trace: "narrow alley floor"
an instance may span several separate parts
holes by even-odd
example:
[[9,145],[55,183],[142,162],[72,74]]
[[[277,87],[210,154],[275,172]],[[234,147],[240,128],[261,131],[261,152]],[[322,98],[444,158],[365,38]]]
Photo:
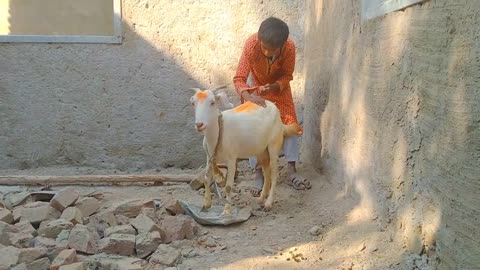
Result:
[[[280,182],[276,194],[276,201],[272,210],[268,212],[256,208],[255,200],[246,188],[253,183],[253,176],[242,161],[239,166],[240,174],[236,197],[240,205],[248,205],[254,208],[252,217],[245,222],[237,225],[223,227],[201,226],[198,239],[184,240],[174,244],[180,249],[194,249],[195,256],[186,257],[177,265],[176,269],[311,269],[370,269],[429,269],[425,257],[408,255],[393,224],[382,226],[376,217],[366,217],[359,205],[358,198],[346,195],[340,182],[319,174],[308,166],[302,164],[298,170],[311,181],[313,188],[307,191],[297,191],[284,183],[284,169],[280,174]],[[149,197],[161,200],[168,198],[183,200],[201,205],[203,198],[200,191],[195,191],[185,184],[160,186],[98,186],[92,187],[76,186],[83,195],[94,192],[103,194],[103,200],[111,202],[133,198],[144,198]],[[199,241],[207,240],[213,242],[209,247],[198,245]],[[25,187],[2,187],[2,191],[25,189]],[[65,174],[66,168],[47,173]],[[46,174],[47,172],[30,171],[29,174],[37,173]],[[63,187],[51,187],[54,191]],[[5,175],[13,172],[1,172]],[[89,171],[76,170],[83,173]],[[219,204],[218,199],[213,202]],[[169,173],[175,172],[174,168]]]

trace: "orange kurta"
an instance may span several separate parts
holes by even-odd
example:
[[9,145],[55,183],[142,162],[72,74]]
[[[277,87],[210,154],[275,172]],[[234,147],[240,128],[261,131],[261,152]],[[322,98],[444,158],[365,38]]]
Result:
[[280,111],[282,122],[285,124],[298,123],[290,86],[290,82],[293,78],[293,73],[295,65],[295,44],[289,37],[284,46],[283,46],[279,55],[271,64],[261,51],[260,42],[257,34],[254,34],[246,40],[236,73],[233,80],[236,90],[239,95],[246,89],[251,88],[247,83],[247,79],[250,73],[255,86],[261,86],[278,82],[280,86],[280,91],[260,93],[253,90],[247,90],[251,93],[255,92],[255,94],[260,96],[265,99],[275,103]]

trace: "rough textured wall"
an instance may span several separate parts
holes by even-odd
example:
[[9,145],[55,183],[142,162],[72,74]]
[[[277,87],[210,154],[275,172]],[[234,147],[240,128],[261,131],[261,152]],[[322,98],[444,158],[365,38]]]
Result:
[[[122,1],[124,43],[121,45],[89,44],[0,44],[0,168],[26,168],[55,165],[73,165],[125,169],[144,169],[173,166],[180,167],[197,167],[205,161],[201,144],[201,136],[193,130],[193,112],[189,105],[190,92],[185,89],[201,86],[207,87],[231,82],[245,38],[256,31],[263,18],[273,15],[283,18],[290,26],[293,38],[298,44],[298,67],[293,84],[297,100],[301,101],[304,80],[301,76],[303,65],[303,48],[304,6],[302,1],[219,1],[201,1],[142,0],[138,1]],[[12,13],[10,18],[13,23],[16,15]]]
[[453,1],[441,0],[431,1],[363,23],[360,17],[361,4],[359,0],[349,1],[307,1],[305,52],[305,146],[307,156],[317,168],[343,182],[347,193],[357,197],[360,208],[351,212],[369,218],[377,216],[382,224],[394,223],[395,239],[405,242],[408,251],[420,253],[423,248],[435,250],[439,257],[439,269],[473,269],[480,266],[480,42],[480,1]]

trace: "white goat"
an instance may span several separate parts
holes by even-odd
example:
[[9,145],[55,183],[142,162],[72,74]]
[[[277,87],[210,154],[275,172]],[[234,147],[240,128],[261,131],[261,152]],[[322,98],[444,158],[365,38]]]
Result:
[[258,163],[262,166],[264,177],[264,186],[258,200],[267,210],[272,207],[274,200],[274,190],[276,186],[278,174],[278,156],[283,143],[284,136],[301,135],[302,131],[298,124],[284,125],[281,120],[279,109],[272,103],[266,100],[266,108],[251,102],[247,102],[235,108],[220,112],[217,104],[221,99],[222,95],[215,95],[215,91],[224,87],[202,91],[195,87],[195,93],[191,98],[191,102],[195,109],[195,124],[196,130],[204,134],[203,146],[207,154],[207,168],[211,168],[205,178],[205,194],[203,206],[204,211],[212,205],[210,186],[212,177],[223,178],[218,169],[217,163],[227,163],[227,177],[225,189],[227,200],[222,214],[227,215],[231,214],[231,193],[236,167],[237,158],[247,158],[256,155]]

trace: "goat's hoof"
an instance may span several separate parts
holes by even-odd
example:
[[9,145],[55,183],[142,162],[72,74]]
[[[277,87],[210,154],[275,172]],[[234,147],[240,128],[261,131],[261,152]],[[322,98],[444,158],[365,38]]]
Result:
[[209,204],[204,204],[201,210],[201,212],[205,212],[209,209],[211,208],[211,203]]
[[231,205],[227,204],[229,205],[225,205],[223,212],[222,211],[221,216],[228,216],[232,215],[232,209]]
[[273,204],[270,202],[266,202],[264,206],[264,209],[267,211],[272,209]]
[[261,197],[260,197],[256,199],[257,203],[261,206],[263,207],[265,202],[265,201],[266,200]]
[[230,216],[233,214],[230,212],[228,212],[224,210],[220,215],[221,217]]

